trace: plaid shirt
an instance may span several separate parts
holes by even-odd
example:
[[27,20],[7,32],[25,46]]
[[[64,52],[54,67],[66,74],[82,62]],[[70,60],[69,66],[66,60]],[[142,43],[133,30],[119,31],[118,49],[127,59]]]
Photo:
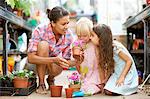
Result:
[[49,56],[52,57],[59,56],[57,55],[62,54],[62,57],[66,59],[70,59],[71,53],[71,49],[70,45],[72,44],[73,40],[73,36],[71,32],[71,31],[68,30],[65,35],[62,35],[59,39],[57,43],[56,42],[55,36],[53,32],[50,24],[42,24],[35,28],[35,30],[33,31],[31,39],[30,38],[29,43],[28,52],[36,52],[37,50],[38,43],[41,41],[47,41],[49,44]]

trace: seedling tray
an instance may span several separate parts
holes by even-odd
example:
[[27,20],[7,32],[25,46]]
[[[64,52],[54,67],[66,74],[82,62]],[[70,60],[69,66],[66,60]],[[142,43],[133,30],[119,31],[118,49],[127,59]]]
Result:
[[28,96],[29,95],[36,90],[37,84],[38,83],[35,83],[33,84],[27,88],[21,88],[7,87],[0,87],[0,96]]
[[12,96],[14,93],[14,88],[12,87],[0,87],[0,96]]
[[28,96],[29,95],[36,90],[37,84],[38,83],[35,83],[33,84],[27,88],[15,88],[14,91],[15,89],[15,94],[13,95],[18,96]]

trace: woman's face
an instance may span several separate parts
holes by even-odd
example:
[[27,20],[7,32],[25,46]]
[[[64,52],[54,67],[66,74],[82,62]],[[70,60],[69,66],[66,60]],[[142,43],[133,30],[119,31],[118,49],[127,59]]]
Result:
[[91,36],[90,38],[94,45],[95,44],[97,47],[99,44],[99,39],[96,33],[94,31],[93,33],[92,31]]
[[65,16],[61,18],[57,21],[55,22],[57,23],[52,22],[52,24],[54,32],[56,35],[59,34],[63,35],[66,34],[67,28],[68,30],[68,25],[70,20],[69,19],[69,15],[67,16]]

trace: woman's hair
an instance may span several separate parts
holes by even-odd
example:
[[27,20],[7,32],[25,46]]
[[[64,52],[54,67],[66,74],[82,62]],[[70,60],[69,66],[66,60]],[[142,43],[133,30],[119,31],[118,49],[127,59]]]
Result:
[[56,22],[57,21],[61,18],[65,16],[69,15],[69,12],[65,9],[61,7],[57,6],[52,9],[53,10],[47,9],[47,11],[48,17],[52,23],[52,20],[55,24]]
[[97,35],[99,39],[99,67],[100,65],[103,69],[105,67],[108,71],[107,70],[107,75],[109,75],[113,72],[114,68],[114,62],[113,55],[113,51],[112,40],[113,42],[112,37],[112,33],[110,29],[107,25],[101,24],[97,24],[99,25],[95,25],[93,28],[93,30]]
[[76,33],[79,37],[81,34],[85,34],[90,36],[92,31],[93,26],[93,22],[89,19],[85,17],[81,17],[83,18],[80,18],[77,22],[75,30]]

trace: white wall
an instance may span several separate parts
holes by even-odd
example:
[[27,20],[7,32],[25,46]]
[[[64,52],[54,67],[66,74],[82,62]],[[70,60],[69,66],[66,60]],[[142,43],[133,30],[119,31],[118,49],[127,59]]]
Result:
[[123,27],[122,25],[126,20],[129,16],[133,16],[135,15],[142,10],[142,5],[144,2],[144,0],[98,0],[97,8],[98,18],[98,23],[101,23],[109,25],[111,28],[114,36],[115,35],[124,35],[126,34],[124,30],[123,31]]

